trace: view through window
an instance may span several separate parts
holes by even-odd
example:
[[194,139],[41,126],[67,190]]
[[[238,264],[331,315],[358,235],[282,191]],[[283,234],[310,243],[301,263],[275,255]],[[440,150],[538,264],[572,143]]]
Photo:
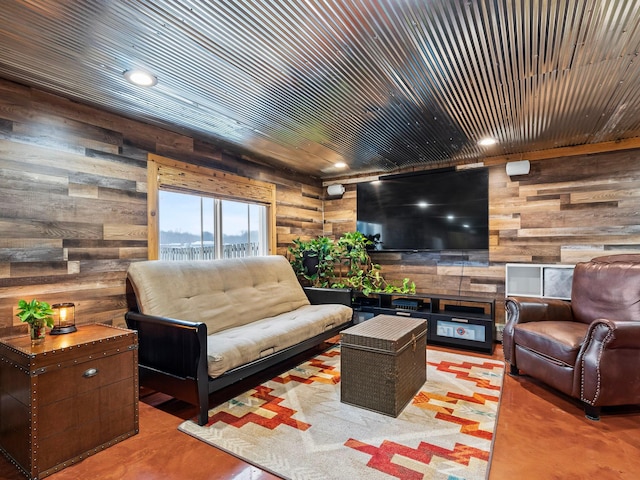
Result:
[[160,190],[159,195],[160,259],[169,260],[214,259],[266,255],[268,251],[267,232],[267,208],[262,205],[221,199],[191,194]]

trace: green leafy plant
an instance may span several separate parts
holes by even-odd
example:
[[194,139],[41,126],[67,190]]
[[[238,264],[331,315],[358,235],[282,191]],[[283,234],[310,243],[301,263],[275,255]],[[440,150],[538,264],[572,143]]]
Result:
[[[348,288],[362,292],[365,296],[375,292],[394,293],[415,293],[415,284],[406,277],[401,285],[395,285],[385,280],[380,271],[380,265],[373,263],[369,254],[369,249],[374,242],[358,231],[345,233],[335,242],[327,237],[322,236],[312,240],[306,241],[296,239],[288,250],[291,255],[290,261],[299,278],[306,280],[311,286],[339,288]],[[317,270],[309,266],[308,259],[314,259]]]
[[380,240],[380,233],[376,233],[378,234],[370,234],[365,236],[370,243],[367,246],[367,250],[372,251],[372,250],[376,250],[378,245],[381,243]]
[[18,312],[16,316],[22,321],[34,327],[39,327],[46,326],[50,328],[54,327],[54,313],[50,305],[46,302],[42,302],[32,298],[31,303],[24,300],[19,300],[18,305]]
[[381,273],[380,265],[372,262],[369,252],[375,241],[357,231],[344,233],[338,240],[336,257],[340,264],[336,271],[335,286],[350,288],[362,292],[365,296],[375,292],[394,293],[415,293],[415,284],[405,277],[401,286],[395,285],[387,281]]
[[332,239],[325,237],[318,237],[314,239],[308,240],[295,239],[292,246],[288,250],[291,255],[290,262],[298,277],[303,279],[312,286],[317,287],[329,287],[334,273],[334,259],[335,245]]
[[347,232],[340,237],[337,243],[337,251],[336,256],[339,260],[339,264],[334,282],[337,287],[342,288],[350,288],[361,291],[365,296],[374,291],[379,291],[383,279],[380,273],[380,265],[372,262],[367,248],[373,243],[359,231]]

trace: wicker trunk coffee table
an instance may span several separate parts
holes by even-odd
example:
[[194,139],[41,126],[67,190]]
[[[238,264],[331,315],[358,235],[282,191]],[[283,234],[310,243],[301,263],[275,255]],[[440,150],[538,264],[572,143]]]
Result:
[[341,402],[378,412],[387,415],[397,417],[426,381],[426,340],[427,320],[387,315],[380,315],[344,330],[341,333]]

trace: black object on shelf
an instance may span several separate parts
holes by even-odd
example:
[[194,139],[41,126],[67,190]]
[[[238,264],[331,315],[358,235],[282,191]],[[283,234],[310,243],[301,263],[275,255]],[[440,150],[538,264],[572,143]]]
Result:
[[458,305],[445,305],[444,309],[445,311],[460,312],[480,314],[484,314],[484,308],[476,306]]
[[417,310],[422,308],[424,300],[420,299],[399,298],[392,300],[392,305],[394,308],[406,310]]
[[354,303],[357,305],[362,306],[378,306],[379,304],[379,299],[377,298],[361,296],[356,296],[355,299]]
[[493,352],[495,336],[495,299],[417,294],[409,298],[386,293],[371,293],[369,297],[358,298],[354,306],[359,312],[373,316],[382,314],[421,318],[427,319],[428,325],[427,343],[437,344],[471,350],[481,351],[489,354]]

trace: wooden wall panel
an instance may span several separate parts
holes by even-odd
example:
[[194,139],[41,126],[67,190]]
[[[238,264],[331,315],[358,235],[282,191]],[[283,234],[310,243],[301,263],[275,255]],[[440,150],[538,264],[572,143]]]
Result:
[[288,256],[287,248],[291,245],[294,239],[299,238],[307,240],[323,234],[323,202],[321,196],[322,190],[320,184],[314,186],[300,184],[296,185],[280,185],[276,192],[277,229],[277,254]]
[[530,175],[509,180],[503,168],[492,169],[492,183],[510,186],[508,195],[497,194],[491,212],[502,218],[505,214],[518,221],[505,228],[495,228],[501,221],[491,225],[498,235],[498,242],[491,252],[491,260],[495,262],[528,262],[573,264],[600,255],[616,253],[640,253],[640,231],[637,211],[640,207],[638,192],[640,173],[640,149],[598,154],[584,155],[533,162]]
[[356,200],[356,184],[345,185],[345,192],[341,199],[334,199],[325,201],[324,210],[324,217],[325,229],[324,234],[333,238],[339,238],[344,232],[356,231],[356,213],[355,209],[357,205]]
[[298,236],[312,237],[322,234],[322,192],[319,180],[269,168],[252,159],[237,157],[206,141],[171,132],[0,79],[0,336],[26,331],[14,314],[18,300],[36,298],[52,303],[70,301],[76,303],[77,323],[106,322],[122,323],[125,310],[125,274],[130,262],[147,259],[147,155],[152,153],[266,182],[276,184],[277,253],[284,254],[292,239]]
[[[264,166],[260,160],[231,155],[216,144],[171,132],[0,79],[0,336],[16,332],[15,306],[19,298],[40,298],[51,302],[74,301],[77,305],[78,322],[120,321],[125,310],[124,289],[125,272],[130,262],[147,258],[146,226],[147,182],[146,159],[149,152],[275,184],[277,212],[277,252],[284,255],[294,237],[311,238],[323,233],[335,237],[355,229],[356,187],[350,183],[342,199],[326,199],[319,180]],[[640,252],[640,193],[640,149],[583,155],[568,151],[566,157],[532,161],[531,173],[525,177],[509,179],[502,164],[493,162],[490,168],[490,254],[459,259],[425,254],[416,255],[388,254],[378,255],[385,277],[398,281],[407,276],[415,280],[420,292],[497,298],[499,321],[503,316],[505,262],[575,263],[602,254]]]
[[[398,281],[407,276],[416,282],[418,292],[496,298],[497,322],[504,322],[504,267],[506,263],[535,263],[574,264],[597,256],[618,253],[640,253],[640,149],[585,155],[579,155],[567,150],[568,157],[546,159],[532,162],[531,173],[525,176],[509,178],[506,174],[504,164],[490,165],[490,247],[488,258],[460,258],[426,254],[374,253],[374,260],[381,264],[384,277]],[[343,231],[355,228],[356,199],[353,185],[349,185],[343,199],[325,201],[325,234],[337,236]]]

